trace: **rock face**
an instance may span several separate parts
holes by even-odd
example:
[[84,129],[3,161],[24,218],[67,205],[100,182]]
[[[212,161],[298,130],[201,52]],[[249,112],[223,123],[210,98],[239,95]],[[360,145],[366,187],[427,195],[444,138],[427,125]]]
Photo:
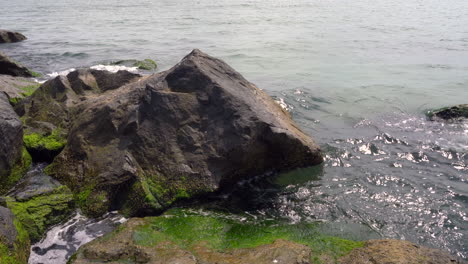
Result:
[[19,179],[20,175],[11,175],[21,170],[23,142],[23,130],[22,123],[10,104],[5,94],[0,92],[0,170],[0,194],[5,192]]
[[16,221],[14,216],[12,212],[8,209],[4,207],[0,206],[0,263],[26,263],[29,255],[29,250],[30,244],[28,234],[22,228],[21,224]]
[[217,190],[238,180],[267,172],[315,165],[323,162],[319,147],[295,125],[288,114],[265,93],[246,80],[226,64],[199,51],[195,50],[169,71],[140,78],[121,72],[116,74],[87,70],[70,73],[67,77],[58,77],[44,84],[29,98],[15,109],[23,116],[30,130],[47,126],[61,128],[67,135],[67,146],[55,159],[48,171],[52,176],[67,184],[82,199],[78,202],[89,215],[99,215],[109,210],[122,209],[129,215],[143,214],[164,208],[178,199]]
[[31,90],[39,87],[39,84],[35,82],[30,79],[21,77],[15,77],[8,75],[0,75],[0,92],[3,92],[7,94],[9,98],[21,98],[25,97],[25,94],[29,95],[31,94],[27,94],[31,88]]
[[460,105],[453,106],[451,107],[447,107],[431,111],[428,112],[428,117],[432,120],[451,120],[468,119],[468,104],[462,104]]
[[407,241],[395,240],[369,240],[364,247],[355,249],[349,254],[342,258],[339,263],[344,264],[369,263],[384,264],[444,264],[467,263],[462,260],[452,256],[442,251],[419,246]]
[[20,65],[17,63],[13,61],[4,54],[0,52],[0,74],[2,74],[14,76],[27,77],[31,77],[33,76],[31,72],[25,67]]
[[22,41],[27,39],[23,34],[16,32],[9,31],[0,29],[0,43],[10,43]]

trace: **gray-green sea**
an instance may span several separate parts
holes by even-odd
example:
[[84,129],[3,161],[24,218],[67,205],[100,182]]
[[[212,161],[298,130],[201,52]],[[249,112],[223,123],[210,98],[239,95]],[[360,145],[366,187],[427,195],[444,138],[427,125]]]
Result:
[[[468,0],[232,0],[103,0],[99,1],[83,0],[0,0],[0,28],[19,31],[28,37],[28,41],[1,45],[0,49],[14,59],[45,75],[73,68],[91,66],[123,59],[155,59],[161,70],[170,68],[194,48],[223,59],[250,80],[287,107],[300,127],[318,141],[324,150],[326,161],[323,167],[297,171],[286,176],[241,183],[236,190],[221,197],[233,210],[262,218],[271,218],[294,223],[320,221],[326,222],[336,235],[351,233],[358,240],[377,236],[404,239],[429,246],[444,249],[468,259],[468,123],[429,122],[424,115],[425,110],[468,102]],[[249,190],[239,199],[235,194],[245,188]]]

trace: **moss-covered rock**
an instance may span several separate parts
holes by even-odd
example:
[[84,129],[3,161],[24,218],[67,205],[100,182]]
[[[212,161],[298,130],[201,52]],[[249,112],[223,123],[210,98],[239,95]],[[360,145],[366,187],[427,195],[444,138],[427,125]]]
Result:
[[419,246],[408,241],[386,239],[384,240],[373,240],[367,241],[363,247],[354,249],[347,255],[341,258],[339,262],[341,264],[375,263],[380,264],[449,264],[461,264],[466,262],[457,257],[452,256],[445,252],[438,250]]
[[0,178],[0,194],[4,194],[5,193],[16,183],[20,180],[23,175],[27,172],[31,165],[32,161],[32,159],[30,155],[27,150],[23,147],[20,159],[15,163],[11,170],[9,176]]
[[121,60],[111,63],[114,65],[123,65],[129,67],[136,67],[139,69],[144,70],[153,71],[157,69],[157,64],[154,60],[150,59],[146,59],[142,60]]
[[428,110],[426,114],[430,120],[451,120],[453,121],[463,119],[468,119],[468,104],[461,104],[454,106],[450,107],[446,107],[434,110],[429,111]]
[[47,228],[63,221],[67,219],[72,212],[74,207],[73,195],[68,187],[64,186],[60,186],[47,193],[42,193],[39,195],[31,197],[27,200],[17,200],[12,197],[7,197],[7,207],[11,210],[18,220],[24,227],[33,242],[40,240]]
[[298,263],[320,263],[323,259],[333,263],[339,258],[357,247],[363,246],[364,242],[357,242],[323,235],[318,232],[315,224],[297,225],[263,222],[259,223],[230,215],[178,209],[173,209],[158,217],[134,218],[111,233],[86,245],[76,254],[71,263],[99,263],[127,261],[132,261],[138,263],[233,263],[286,263],[291,264]]
[[0,195],[5,193],[9,188],[13,186],[16,182],[24,173],[30,165],[30,161],[28,153],[23,148],[22,138],[23,136],[23,130],[22,123],[17,114],[16,114],[8,101],[7,97],[4,93],[0,92],[0,172]]
[[[68,129],[67,144],[64,149],[54,160],[48,171],[55,178],[66,184],[80,197],[84,197],[81,208],[93,216],[105,213],[110,210],[122,210],[128,215],[147,215],[161,212],[178,200],[206,194],[229,186],[238,181],[272,171],[283,171],[320,164],[322,160],[319,146],[294,123],[288,114],[265,93],[249,82],[227,64],[195,49],[177,65],[168,71],[132,80],[113,90],[76,99],[76,105],[71,99],[75,94],[68,92],[66,96],[59,96],[43,103],[43,107],[39,108],[41,102],[35,102],[27,107],[39,109],[28,113],[32,120],[42,119],[41,115],[50,115],[47,105],[60,104],[64,113],[69,113],[60,127]],[[32,97],[34,101],[39,93],[46,93],[45,87],[49,87],[49,97],[61,87],[72,87],[72,91],[81,91],[78,80],[70,74],[66,77],[69,83],[64,80],[44,84]],[[88,72],[83,72],[82,76],[88,76],[89,89],[94,89]]]
[[23,137],[24,144],[27,149],[31,154],[35,161],[52,161],[55,156],[59,154],[61,150],[65,147],[67,141],[61,129],[57,128],[52,130],[52,131],[45,135],[40,133],[28,133],[27,131]]
[[9,209],[0,206],[0,264],[26,264],[28,260],[29,256],[30,248],[30,243],[29,236],[27,232],[23,227],[20,222],[16,219]]

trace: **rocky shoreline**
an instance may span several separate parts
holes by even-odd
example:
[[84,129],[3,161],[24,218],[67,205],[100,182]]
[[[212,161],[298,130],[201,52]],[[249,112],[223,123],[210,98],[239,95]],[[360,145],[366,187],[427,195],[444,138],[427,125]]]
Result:
[[[167,210],[177,202],[199,197],[228,188],[238,181],[266,173],[287,171],[296,168],[318,165],[323,161],[320,147],[294,123],[288,113],[264,92],[246,80],[227,64],[195,49],[170,70],[145,76],[127,71],[110,72],[93,69],[80,69],[38,84],[31,79],[33,72],[0,54],[0,136],[4,139],[0,144],[0,263],[27,263],[31,243],[38,242],[49,228],[68,219],[76,207],[90,217],[98,217],[110,211],[118,210],[131,219],[111,233],[84,246],[70,259],[70,263],[261,263],[466,263],[441,251],[418,246],[406,241],[386,240],[359,242],[324,236],[315,232],[312,225],[307,236],[295,234],[290,226],[259,226],[255,223],[243,223],[176,209]],[[147,60],[142,65],[134,61],[116,62],[146,69],[154,69],[157,63]],[[46,168],[27,172],[33,162],[50,162]],[[431,116],[445,116],[439,110]]]

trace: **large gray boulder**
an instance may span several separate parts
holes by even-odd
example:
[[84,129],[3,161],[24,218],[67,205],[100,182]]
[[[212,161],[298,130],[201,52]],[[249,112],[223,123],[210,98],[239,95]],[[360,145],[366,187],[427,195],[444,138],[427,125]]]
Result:
[[23,34],[16,32],[4,30],[0,29],[0,43],[10,43],[22,41],[27,39]]
[[23,77],[33,77],[33,74],[25,67],[13,61],[8,57],[4,54],[0,52],[0,74]]
[[22,148],[23,144],[23,130],[22,123],[18,116],[10,105],[8,98],[3,92],[0,92],[0,171],[0,195],[6,192],[21,177],[24,172],[24,166],[30,166],[26,164],[23,166]]
[[[61,127],[68,135],[67,145],[46,171],[68,185],[80,198],[79,204],[89,215],[99,215],[109,210],[120,209],[130,215],[144,214],[165,208],[176,200],[219,190],[239,180],[273,171],[279,171],[319,164],[322,160],[320,149],[314,141],[300,130],[287,113],[264,92],[246,80],[224,62],[195,50],[169,71],[124,82],[117,88],[99,90],[100,84],[90,90],[101,92],[85,93],[92,87],[90,79],[75,77],[89,75],[89,71],[70,74],[66,77],[58,77],[45,84],[19,109],[27,123],[48,122]],[[91,74],[98,83],[101,77]]]

